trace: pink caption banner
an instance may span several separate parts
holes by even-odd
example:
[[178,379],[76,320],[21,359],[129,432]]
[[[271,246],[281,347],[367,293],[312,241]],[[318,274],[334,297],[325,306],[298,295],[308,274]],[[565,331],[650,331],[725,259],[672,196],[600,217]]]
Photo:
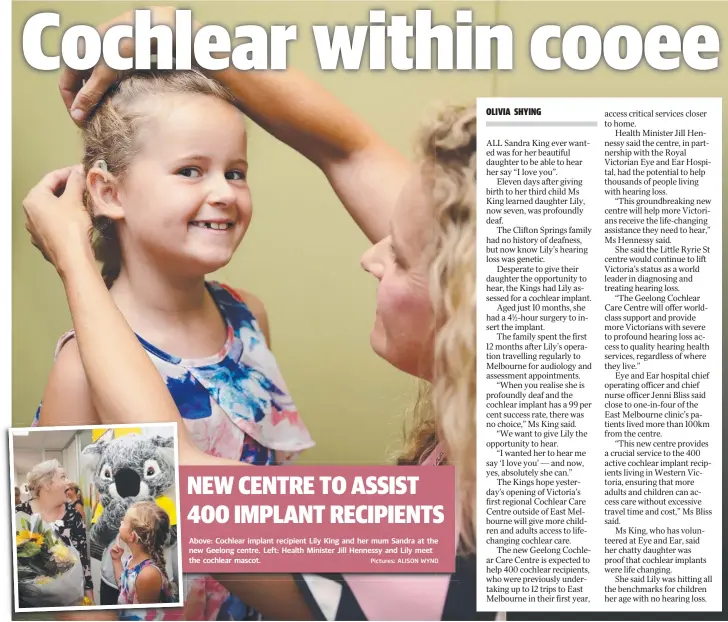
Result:
[[451,573],[455,570],[454,466],[431,468],[400,466],[308,466],[275,468],[187,467],[180,467],[181,544],[183,548],[183,573],[294,572],[319,573],[335,572]]

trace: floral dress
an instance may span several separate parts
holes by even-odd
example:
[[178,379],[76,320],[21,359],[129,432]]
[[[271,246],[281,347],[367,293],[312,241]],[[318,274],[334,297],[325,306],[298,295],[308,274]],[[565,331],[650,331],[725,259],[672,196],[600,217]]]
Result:
[[[207,286],[227,325],[227,339],[221,350],[213,356],[196,359],[184,359],[165,352],[138,336],[139,340],[164,379],[191,436],[196,445],[207,454],[257,465],[277,465],[291,463],[301,451],[313,447],[314,443],[295,406],[275,359],[255,318],[238,293],[226,285],[211,280]],[[185,574],[183,578],[184,607],[143,610],[132,609],[121,612],[121,620],[237,620],[260,619],[260,614],[237,599],[209,575]],[[69,331],[59,341],[55,355],[75,333]],[[33,424],[38,425],[40,407]]]
[[[91,570],[87,544],[86,529],[83,519],[70,503],[66,502],[64,516],[57,523],[57,530],[59,538],[68,546],[72,546],[78,551],[83,569],[85,590],[93,590],[93,582],[91,576]],[[30,502],[25,502],[15,506],[15,513],[21,512],[31,516],[35,513],[32,508]]]
[[[132,567],[129,566],[131,556],[125,559],[119,583],[120,594],[118,603],[121,605],[139,604],[137,599],[136,590],[136,580],[143,569],[148,566],[152,566],[158,569],[152,559],[147,559]],[[164,575],[160,572],[163,583],[160,591],[159,600],[160,603],[171,602],[172,595],[169,583]]]

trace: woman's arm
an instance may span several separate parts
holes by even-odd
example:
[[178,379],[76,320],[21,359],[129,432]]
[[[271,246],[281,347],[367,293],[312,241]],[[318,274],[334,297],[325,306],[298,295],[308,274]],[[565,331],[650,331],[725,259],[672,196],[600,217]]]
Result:
[[[411,165],[406,158],[390,146],[370,127],[341,102],[317,83],[296,70],[276,71],[242,71],[230,68],[208,73],[231,91],[247,114],[265,130],[300,153],[321,169],[349,213],[370,240],[375,243],[388,235],[390,214],[411,171]],[[65,103],[75,121],[79,124],[117,78],[118,73],[101,63],[89,73],[65,69],[60,82],[60,90]],[[166,24],[175,32],[175,7],[152,7],[152,24]],[[128,12],[97,28],[101,34],[116,24],[134,24],[134,12]],[[130,39],[122,39],[122,56],[133,56],[135,43]],[[196,30],[202,25],[195,23],[192,28]]]
[[[180,458],[195,463],[203,456],[190,439],[174,402],[155,367],[142,348],[123,316],[114,303],[92,258],[88,256],[74,243],[59,258],[57,267],[65,288],[80,354],[88,381],[91,386],[97,412],[104,423],[138,423],[142,418],[146,424],[177,422]],[[114,357],[108,356],[108,352],[115,352]]]
[[[88,381],[92,388],[97,413],[104,423],[138,423],[142,420],[147,424],[176,422],[180,459],[183,464],[241,466],[242,462],[210,456],[199,450],[192,440],[173,400],[161,377],[112,299],[94,262],[77,251],[68,251],[59,261],[58,270],[64,284],[81,357]],[[115,352],[113,357],[108,356],[108,352]]]
[[233,67],[225,70],[209,73],[234,95],[247,115],[272,135],[297,151],[312,162],[324,173],[333,189],[348,212],[371,242],[375,243],[389,235],[389,224],[391,213],[411,172],[411,163],[375,133],[373,129],[325,89],[302,73],[292,69],[284,71],[239,71]]

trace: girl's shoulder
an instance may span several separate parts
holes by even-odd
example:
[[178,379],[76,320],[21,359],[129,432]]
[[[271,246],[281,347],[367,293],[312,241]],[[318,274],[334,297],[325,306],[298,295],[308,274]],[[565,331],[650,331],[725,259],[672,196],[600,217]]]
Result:
[[135,568],[136,573],[137,571],[139,577],[141,577],[145,580],[154,580],[157,578],[162,579],[162,572],[152,559],[147,559],[140,563]]
[[233,287],[228,284],[213,280],[206,283],[216,302],[232,307],[238,307],[248,311],[254,318],[257,313],[265,313],[265,309],[262,302],[259,298],[247,291],[242,289]]
[[35,413],[31,427],[36,427],[41,424],[41,410],[44,417],[43,425],[82,425],[93,423],[96,416],[89,385],[73,330],[63,334],[58,341],[54,354],[54,360],[41,401]]
[[151,558],[147,558],[137,563],[133,563],[133,556],[129,554],[122,557],[122,566],[124,570],[131,574],[138,575],[147,567],[153,565],[153,561]]
[[270,348],[270,335],[267,311],[262,301],[256,296],[248,291],[233,287],[227,284],[216,281],[209,281],[208,286],[211,293],[216,302],[236,331],[247,329],[257,333],[262,333],[265,337]]
[[134,568],[136,575],[135,584],[135,588],[138,597],[142,595],[142,602],[154,602],[165,586],[164,578],[160,568],[150,559],[142,562]]

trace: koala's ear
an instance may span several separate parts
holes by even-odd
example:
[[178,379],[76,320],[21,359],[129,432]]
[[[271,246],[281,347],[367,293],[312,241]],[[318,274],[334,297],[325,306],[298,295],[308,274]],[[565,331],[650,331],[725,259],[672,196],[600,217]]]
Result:
[[155,435],[155,436],[151,438],[151,442],[156,446],[159,447],[174,448],[174,437],[163,437],[159,435]]
[[175,463],[174,438],[171,437],[167,438],[157,435],[151,438],[152,443],[157,449],[158,454],[164,457],[167,462],[174,467]]
[[108,444],[113,438],[113,429],[109,429],[95,442],[85,447],[81,453],[81,468],[93,472],[95,471]]

